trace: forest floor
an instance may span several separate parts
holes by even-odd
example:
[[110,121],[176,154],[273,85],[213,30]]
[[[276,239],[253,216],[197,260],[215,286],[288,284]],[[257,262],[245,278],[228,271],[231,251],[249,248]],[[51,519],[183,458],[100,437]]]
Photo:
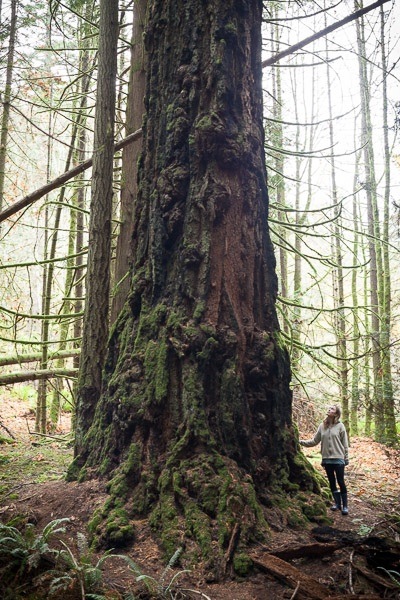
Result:
[[[291,528],[281,522],[272,527],[270,545],[256,547],[253,554],[257,567],[245,578],[228,578],[223,582],[213,583],[205,574],[200,564],[188,573],[178,575],[177,582],[181,587],[193,590],[175,598],[207,598],[211,600],[264,600],[304,598],[381,598],[400,598],[400,590],[384,570],[368,571],[365,558],[362,554],[363,540],[386,539],[400,550],[400,450],[390,449],[367,438],[360,437],[351,440],[350,465],[346,470],[349,493],[349,515],[345,516],[329,511],[330,527],[321,528],[311,523],[309,527]],[[99,481],[91,481],[81,484],[64,482],[64,476],[73,454],[67,442],[70,424],[69,415],[64,415],[53,437],[42,437],[34,434],[34,414],[25,403],[3,395],[0,406],[0,437],[13,438],[11,443],[1,443],[0,448],[0,521],[6,523],[17,515],[24,515],[41,530],[50,520],[67,517],[71,520],[66,525],[67,544],[74,546],[78,532],[85,533],[87,524],[97,506],[101,506],[108,496]],[[165,567],[159,548],[146,521],[135,522],[136,543],[128,553],[143,573],[158,580]],[[108,561],[105,577],[111,588],[118,590],[136,588],[135,577],[120,560]],[[304,449],[312,464],[322,472],[318,449]],[[262,563],[272,555],[286,557],[271,570],[262,568]],[[388,562],[390,568],[399,579],[400,566],[393,569],[393,563]],[[307,556],[313,548],[317,548],[317,556]],[[169,572],[167,582],[180,569]],[[310,582],[316,581],[316,592]],[[63,594],[54,597],[64,600]]]

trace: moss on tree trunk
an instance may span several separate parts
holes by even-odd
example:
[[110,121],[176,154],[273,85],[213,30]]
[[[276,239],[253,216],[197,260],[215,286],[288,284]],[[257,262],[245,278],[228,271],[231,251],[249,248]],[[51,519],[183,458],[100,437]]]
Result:
[[[109,478],[110,500],[100,516],[121,518],[120,510],[131,516],[147,515],[169,554],[185,541],[192,540],[203,556],[222,565],[228,548],[236,536],[240,547],[268,535],[266,511],[300,489],[317,490],[317,484],[298,456],[291,416],[290,372],[287,353],[281,344],[275,305],[277,286],[274,255],[267,229],[267,195],[263,140],[260,40],[262,2],[255,0],[217,0],[211,3],[198,0],[149,0],[145,45],[148,54],[146,108],[135,227],[132,250],[133,262],[130,296],[111,333],[104,379],[104,390],[93,423],[81,423],[81,430],[86,430],[84,448],[74,461],[83,478],[93,472]],[[92,528],[110,542],[115,541],[100,528],[98,514]]]

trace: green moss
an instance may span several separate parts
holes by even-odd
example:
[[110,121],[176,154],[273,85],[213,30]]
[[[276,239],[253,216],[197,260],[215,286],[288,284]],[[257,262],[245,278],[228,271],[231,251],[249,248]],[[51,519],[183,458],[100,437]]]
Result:
[[271,498],[271,505],[279,508],[283,510],[287,510],[290,505],[290,497],[286,495],[282,495],[281,493],[277,494],[274,494]]
[[130,522],[127,514],[124,509],[118,508],[111,511],[104,525],[103,536],[107,546],[121,547],[132,541],[135,533],[133,525]]
[[204,115],[196,121],[195,126],[196,130],[208,131],[209,130],[214,130],[216,123],[220,123],[220,118],[218,114],[214,111],[210,111],[210,112]]
[[325,521],[327,517],[326,508],[324,501],[317,496],[313,495],[304,502],[300,502],[300,506],[303,513],[309,521],[320,523]]
[[236,574],[242,577],[247,576],[251,570],[253,565],[252,559],[245,553],[235,553],[233,560],[233,567]]
[[159,343],[157,358],[156,372],[155,385],[155,398],[157,402],[162,401],[167,396],[169,381],[169,375],[167,366],[167,361],[168,349],[165,340],[161,340]]
[[90,533],[95,534],[98,529],[100,526],[103,520],[102,513],[102,509],[96,509],[91,519],[88,524],[88,529]]
[[105,457],[102,461],[99,467],[99,471],[100,475],[105,475],[110,472],[111,462],[109,458],[110,457]]
[[195,501],[188,499],[186,499],[184,506],[184,512],[186,523],[187,532],[198,544],[201,550],[202,558],[208,558],[211,556],[212,544],[210,521],[206,514],[200,510]]
[[87,473],[87,468],[85,467],[83,467],[80,471],[77,479],[79,483],[86,481]]
[[129,489],[127,481],[126,474],[122,472],[119,472],[108,482],[106,487],[115,502],[124,502],[127,496]]
[[218,347],[218,341],[213,337],[209,337],[206,341],[203,347],[202,351],[197,354],[197,358],[205,362],[208,362],[213,356]]
[[134,347],[135,352],[140,351],[143,347],[144,351],[149,339],[158,339],[160,327],[164,324],[167,317],[168,310],[166,306],[161,303],[154,306],[149,306],[142,300],[139,322]]
[[167,396],[169,380],[169,376],[167,368],[167,356],[168,350],[166,342],[162,339],[158,341],[150,340],[147,345],[144,360],[145,376],[147,384],[146,389],[146,394],[148,402],[156,401],[157,403],[162,401]]
[[181,314],[178,312],[174,311],[170,311],[168,315],[167,322],[166,324],[168,329],[170,329],[174,330],[178,329],[185,319],[183,314]]
[[305,488],[317,494],[321,494],[328,499],[329,496],[329,491],[326,478],[318,471],[314,467],[308,459],[302,452],[298,452],[293,459],[294,464],[302,474],[302,488]]
[[206,308],[205,302],[202,301],[198,301],[196,305],[195,309],[193,313],[193,318],[195,322],[199,322],[203,316]]
[[135,480],[140,470],[141,462],[141,455],[142,449],[140,444],[131,443],[129,447],[127,455],[116,470],[112,479],[108,482],[106,487],[109,492],[111,497],[110,499],[113,506],[123,506],[127,500],[131,489],[131,482]]
[[115,508],[110,511],[106,510],[106,505],[101,509],[97,509],[88,525],[88,528],[93,537],[93,542],[95,546],[117,547],[123,547],[132,542],[135,536],[135,530],[133,525],[130,521],[126,510],[122,508]]
[[291,510],[290,510],[286,513],[287,523],[289,527],[296,529],[300,528],[304,528],[307,524],[307,520],[299,510],[293,509]]
[[72,481],[77,481],[81,471],[80,466],[78,460],[79,457],[76,457],[71,463],[68,468],[66,476],[66,480],[71,482]]
[[0,435],[0,444],[16,444],[16,441],[7,437]]
[[231,22],[227,24],[226,24],[224,28],[225,32],[228,36],[237,36],[238,31],[237,30],[237,26],[235,23]]
[[286,354],[288,353],[287,341],[279,330],[274,331],[274,339],[276,344],[278,348]]
[[164,492],[161,497],[157,506],[150,515],[149,520],[149,524],[156,532],[160,534],[161,542],[166,556],[171,557],[180,544],[181,537],[177,509],[172,495]]

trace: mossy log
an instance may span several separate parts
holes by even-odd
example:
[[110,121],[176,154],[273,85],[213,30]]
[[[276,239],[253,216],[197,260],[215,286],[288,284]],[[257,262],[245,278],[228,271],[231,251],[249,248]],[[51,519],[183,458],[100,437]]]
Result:
[[[22,354],[6,356],[0,356],[0,367],[31,362],[39,361],[42,357],[42,353],[34,353],[30,354]],[[49,352],[48,361],[55,360],[61,358],[67,358],[79,356],[80,352],[80,349],[70,349],[68,350],[62,350],[53,352]]]
[[30,371],[21,371],[0,375],[0,385],[6,385],[29,381],[49,379],[60,377],[68,378],[77,377],[78,369],[72,368],[70,369],[41,369]]

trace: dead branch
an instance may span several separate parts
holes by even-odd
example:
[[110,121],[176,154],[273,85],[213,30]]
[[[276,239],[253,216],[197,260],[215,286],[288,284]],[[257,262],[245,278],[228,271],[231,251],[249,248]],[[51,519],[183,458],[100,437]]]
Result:
[[[38,189],[5,209],[0,214],[0,223],[21,210],[29,206],[50,192],[62,186],[70,180],[91,167],[94,159],[92,157],[69,170]],[[139,129],[114,145],[114,153],[120,150],[136,140],[141,138],[143,130]]]
[[239,523],[235,523],[231,536],[228,548],[225,554],[225,570],[231,562],[237,546],[239,540],[241,528]]
[[358,10],[345,18],[332,24],[320,31],[308,37],[280,52],[262,62],[262,67],[270,66],[278,62],[283,58],[294,53],[298,50],[318,39],[325,36],[348,23],[359,18],[370,11],[381,6],[381,5],[390,0],[379,0],[371,5]]
[[[32,354],[23,354],[1,357],[0,358],[0,367],[9,365],[26,363],[41,360],[43,354],[37,353]],[[48,361],[57,359],[62,358],[67,358],[77,356],[80,354],[80,349],[71,349],[69,350],[56,351],[53,353],[49,353]]]
[[76,377],[78,373],[78,369],[74,368],[69,369],[45,369],[33,371],[22,371],[6,374],[0,376],[0,385],[6,385],[29,381],[44,379],[49,379],[59,377]]
[[290,599],[290,600],[294,600],[296,596],[300,586],[300,582],[298,582],[298,583]]
[[4,429],[10,437],[14,440],[16,440],[15,436],[14,436],[8,428],[0,421],[0,427]]
[[355,594],[353,586],[353,568],[352,570],[353,565],[354,549],[353,549],[350,555],[349,566],[349,588],[352,595],[354,595]]

